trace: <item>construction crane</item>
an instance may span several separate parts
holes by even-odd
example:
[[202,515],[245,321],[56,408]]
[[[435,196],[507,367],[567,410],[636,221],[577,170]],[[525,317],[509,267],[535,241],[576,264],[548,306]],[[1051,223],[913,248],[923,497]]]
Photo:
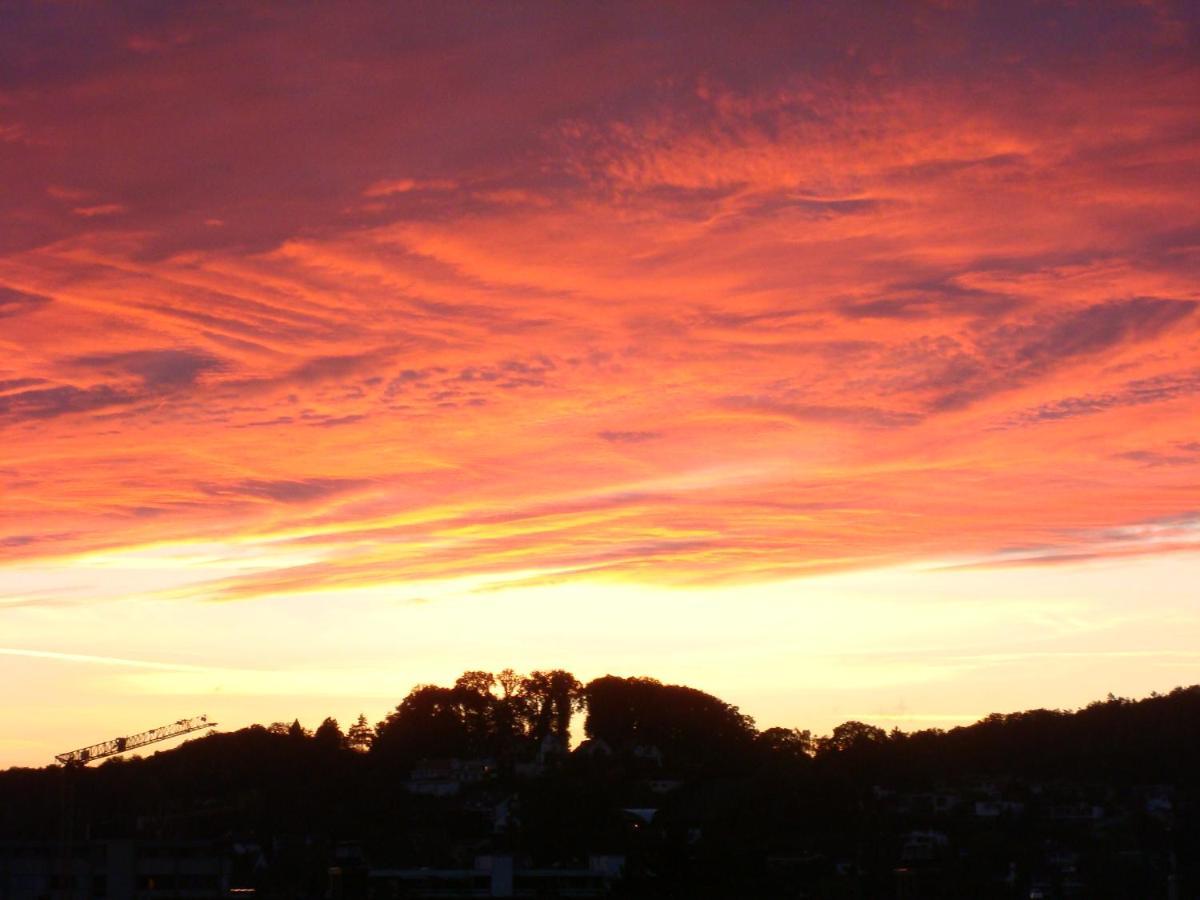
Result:
[[136,734],[117,738],[101,743],[56,755],[56,760],[65,766],[85,766],[92,761],[116,755],[154,743],[214,726],[218,723],[209,722],[205,714],[192,718],[179,720],[173,723]]

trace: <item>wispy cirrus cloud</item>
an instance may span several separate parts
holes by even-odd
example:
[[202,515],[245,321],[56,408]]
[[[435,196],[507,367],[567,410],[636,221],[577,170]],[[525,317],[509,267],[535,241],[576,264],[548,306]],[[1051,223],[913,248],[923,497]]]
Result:
[[1148,467],[1167,466],[1179,466],[1200,465],[1200,441],[1188,441],[1175,443],[1161,449],[1151,449],[1131,450],[1118,454],[1119,458],[1132,461]]
[[0,647],[0,655],[52,660],[71,663],[80,663],[124,668],[149,669],[168,671],[218,671],[211,667],[182,663],[177,663],[97,655],[24,648]]
[[[13,187],[0,201],[0,422],[6,445],[0,480],[15,523],[0,530],[10,557],[75,559],[93,549],[224,535],[261,543],[264,553],[319,545],[325,555],[219,588],[224,594],[535,571],[621,573],[630,579],[759,581],[799,572],[979,553],[1191,508],[1189,401],[1198,390],[1197,241],[1194,25],[1180,4],[1055,10],[1021,2],[1003,9],[936,5],[832,10],[632,9],[619,23],[595,11],[486,9],[471,24],[449,7],[411,13],[366,7],[285,17],[220,8],[64,16],[52,6],[22,12],[0,39],[6,75],[2,152]],[[646,492],[636,486],[681,478],[688,489]]]
[[42,295],[27,292],[4,286],[0,286],[0,318],[20,315],[43,307],[51,302],[50,298]]
[[297,480],[275,480],[249,479],[223,484],[200,484],[200,491],[211,496],[270,500],[281,503],[301,503],[330,497],[367,485],[368,481],[340,478],[309,478]]
[[140,379],[144,387],[154,390],[171,389],[192,385],[204,372],[221,369],[221,360],[206,353],[177,349],[147,349],[125,352],[89,354],[75,357],[69,360],[68,364],[111,376],[132,375]]
[[637,444],[655,440],[662,437],[662,433],[651,431],[629,430],[604,430],[597,433],[598,437],[607,442],[617,444]]
[[1170,402],[1200,394],[1200,371],[1192,371],[1172,372],[1129,381],[1119,385],[1115,389],[1101,393],[1089,393],[1061,398],[1018,413],[1008,424],[1017,426],[1056,421],[1122,409]]
[[0,397],[0,423],[48,419],[75,413],[97,411],[131,403],[136,399],[135,395],[109,385],[81,388],[69,385],[29,389]]

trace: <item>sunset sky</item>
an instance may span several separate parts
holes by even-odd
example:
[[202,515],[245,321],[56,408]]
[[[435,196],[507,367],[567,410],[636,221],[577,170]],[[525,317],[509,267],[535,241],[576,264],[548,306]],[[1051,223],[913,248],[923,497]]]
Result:
[[12,4],[0,16],[0,764],[46,765],[60,751],[203,712],[230,729],[256,721],[380,718],[417,682],[446,682],[465,669],[568,667],[580,677],[645,674],[711,691],[767,725],[827,729],[851,717],[900,728],[949,727],[994,711],[1079,705],[1112,693],[1138,695],[1200,681],[1200,9],[1190,2],[913,3]]

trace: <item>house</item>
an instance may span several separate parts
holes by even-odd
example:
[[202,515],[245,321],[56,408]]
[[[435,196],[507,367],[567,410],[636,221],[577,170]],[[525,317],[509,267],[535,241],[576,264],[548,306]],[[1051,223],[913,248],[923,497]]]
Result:
[[1024,809],[1024,803],[995,799],[987,799],[974,802],[973,815],[978,818],[997,818],[1003,816],[1012,816],[1019,815]]
[[656,808],[626,808],[622,811],[643,824],[651,824],[653,821],[658,811]]
[[1143,808],[1147,814],[1156,818],[1166,820],[1172,816],[1174,807],[1172,799],[1172,790],[1170,786],[1164,785],[1153,785],[1140,789]]
[[929,861],[937,858],[948,848],[949,842],[948,836],[942,832],[930,830],[918,830],[907,833],[901,849],[901,859],[906,862],[914,862]]
[[530,868],[519,866],[511,855],[488,855],[477,857],[473,868],[455,869],[408,868],[380,868],[369,870],[368,877],[370,895],[423,898],[555,896],[600,897],[610,894],[613,884],[623,877],[625,858],[618,855],[591,855],[586,868]]
[[1104,810],[1101,806],[1083,801],[1078,802],[1061,804],[1054,806],[1050,809],[1050,818],[1057,821],[1096,821],[1104,817]]
[[566,739],[557,733],[550,732],[543,737],[539,745],[537,756],[538,762],[544,765],[555,759],[560,759],[568,755],[569,749]]
[[672,778],[655,778],[647,780],[646,787],[652,792],[658,794],[665,794],[679,789],[685,783],[681,780]]
[[193,840],[144,840],[125,839],[87,841],[64,846],[56,842],[0,842],[0,896],[8,900],[35,900],[48,896],[82,900],[102,897],[111,900],[156,900],[169,897],[181,900],[202,900],[226,897],[231,888],[231,856],[227,849],[211,841]]
[[591,759],[605,757],[611,757],[613,754],[613,748],[603,738],[589,738],[581,742],[576,749],[574,753],[582,757]]
[[661,767],[663,763],[663,755],[661,749],[655,745],[641,744],[635,744],[632,749],[632,754],[635,759],[650,761]]
[[444,797],[457,795],[465,785],[478,784],[494,776],[496,769],[496,762],[490,758],[474,759],[447,758],[443,759],[425,759],[418,762],[411,772],[405,787],[409,793],[430,796]]

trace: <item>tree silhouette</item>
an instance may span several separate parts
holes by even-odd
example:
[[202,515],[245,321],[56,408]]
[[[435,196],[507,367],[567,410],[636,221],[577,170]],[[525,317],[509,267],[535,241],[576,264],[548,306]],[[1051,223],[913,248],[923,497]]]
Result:
[[492,724],[498,753],[503,756],[510,756],[518,751],[527,735],[528,724],[532,716],[533,700],[522,691],[523,677],[510,668],[506,668],[495,676],[495,681],[500,690],[500,694],[493,703]]
[[817,750],[819,754],[840,753],[851,751],[861,751],[887,743],[887,734],[883,729],[857,721],[848,721],[835,727],[831,735],[820,738],[817,742]]
[[758,734],[757,743],[761,748],[771,753],[795,759],[811,757],[815,753],[816,743],[810,731],[791,728],[773,727],[765,730]]
[[336,719],[327,716],[313,734],[314,741],[322,748],[332,750],[339,749],[344,746],[345,738]]
[[365,714],[360,714],[357,719],[347,732],[345,739],[345,744],[348,749],[358,752],[365,752],[369,751],[373,742],[375,732],[369,724]]
[[615,749],[628,752],[641,747],[656,749],[669,765],[705,768],[735,763],[753,748],[756,732],[753,721],[734,707],[713,696],[689,687],[663,684],[654,679],[606,676],[589,682],[585,690],[587,714],[585,730],[589,737],[602,739]]
[[423,757],[464,755],[470,752],[458,693],[454,689],[430,685],[423,685],[414,688],[392,713],[377,725],[372,752],[378,756],[390,759],[404,765],[411,765]]
[[520,691],[525,700],[524,711],[527,718],[527,732],[534,740],[539,742],[548,735],[553,734],[562,741],[564,748],[569,743],[571,718],[574,712],[583,708],[585,696],[582,684],[570,673],[563,670],[535,671],[520,681]]
[[491,673],[480,671],[467,671],[457,679],[452,689],[453,694],[459,708],[463,728],[471,742],[480,750],[490,750],[493,742],[491,739],[494,735],[494,711],[496,700],[493,691],[497,681]]

